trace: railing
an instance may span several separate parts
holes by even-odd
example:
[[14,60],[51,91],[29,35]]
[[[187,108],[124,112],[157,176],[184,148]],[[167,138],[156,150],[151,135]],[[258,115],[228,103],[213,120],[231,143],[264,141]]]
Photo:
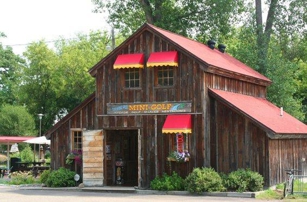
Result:
[[294,177],[293,194],[306,194],[307,192],[307,175],[296,175],[292,176]]

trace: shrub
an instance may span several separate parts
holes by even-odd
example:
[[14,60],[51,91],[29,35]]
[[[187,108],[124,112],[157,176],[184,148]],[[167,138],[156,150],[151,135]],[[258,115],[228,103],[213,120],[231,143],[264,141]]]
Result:
[[239,169],[236,171],[232,171],[234,172],[229,173],[227,180],[226,178],[224,184],[225,184],[228,190],[239,191],[237,192],[252,191],[258,191],[262,190],[264,181],[263,177],[258,173],[250,170],[251,169]]
[[26,162],[33,162],[34,158],[34,154],[30,146],[28,144],[21,152],[21,154],[20,152],[21,161]]
[[185,180],[185,185],[186,190],[192,193],[212,192],[219,191],[224,191],[225,188],[223,187],[222,180],[218,173],[212,168],[195,168],[187,177]]
[[35,183],[35,179],[32,174],[31,172],[24,172],[18,171],[20,172],[14,172],[10,174],[11,179],[9,183],[9,184],[16,185],[27,184],[31,184]]
[[65,168],[62,167],[57,170],[50,172],[46,181],[46,185],[49,187],[66,187],[75,186],[74,176],[76,173]]
[[50,168],[49,170],[44,170],[40,176],[40,179],[41,183],[42,183],[46,184],[46,182],[51,172]]
[[179,176],[176,172],[173,172],[171,176],[170,176],[165,173],[161,176],[163,177],[156,177],[150,184],[151,188],[155,190],[167,191],[178,190],[184,190],[184,179]]

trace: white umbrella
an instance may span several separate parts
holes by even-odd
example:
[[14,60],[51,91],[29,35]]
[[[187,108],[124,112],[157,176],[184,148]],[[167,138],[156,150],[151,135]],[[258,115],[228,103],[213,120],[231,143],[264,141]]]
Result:
[[46,138],[45,136],[41,136],[41,137],[34,138],[29,140],[24,141],[25,143],[36,144],[46,144],[50,145],[50,143],[51,141],[47,139]]
[[[46,138],[45,136],[42,136],[35,138],[24,141],[25,143],[36,144],[43,145],[45,144],[50,145],[51,141],[47,139]],[[40,147],[39,145],[39,158],[41,158]],[[34,162],[35,160],[35,145],[34,147]]]

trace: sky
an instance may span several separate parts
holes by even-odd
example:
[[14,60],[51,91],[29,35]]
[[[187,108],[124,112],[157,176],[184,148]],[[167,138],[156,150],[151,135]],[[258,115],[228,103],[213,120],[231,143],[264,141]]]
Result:
[[0,0],[0,32],[4,32],[7,37],[5,38],[0,38],[0,42],[4,46],[8,45],[12,47],[15,54],[21,55],[24,50],[25,52],[26,45],[32,42],[36,42],[43,39],[46,41],[53,41],[61,37],[68,38],[74,38],[77,33],[81,33],[86,34],[93,30],[109,31],[110,29],[106,22],[106,15],[99,13],[93,13],[94,5],[90,0]]

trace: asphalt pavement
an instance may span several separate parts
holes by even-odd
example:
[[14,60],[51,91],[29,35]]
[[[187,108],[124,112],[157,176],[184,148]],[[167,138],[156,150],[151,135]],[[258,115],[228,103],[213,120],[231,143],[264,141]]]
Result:
[[84,190],[77,188],[58,188],[30,187],[16,186],[0,185],[0,202],[124,202],[139,202],[143,201],[150,202],[204,202],[220,202],[224,201],[235,202],[239,202],[260,201],[254,198],[247,198],[224,196],[217,196],[195,195],[185,194],[184,192],[180,194],[173,193],[140,191],[132,192],[119,192],[112,190]]

